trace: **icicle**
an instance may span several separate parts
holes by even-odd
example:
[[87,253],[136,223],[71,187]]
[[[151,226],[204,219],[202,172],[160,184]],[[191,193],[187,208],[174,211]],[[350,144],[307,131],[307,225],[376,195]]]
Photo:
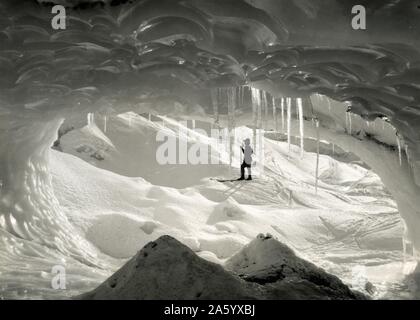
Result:
[[349,113],[349,134],[352,135],[352,115],[353,114]]
[[315,120],[316,128],[317,147],[316,163],[315,176],[315,192],[317,195],[318,191],[318,185],[319,167],[319,158],[320,144],[319,125],[319,120],[317,119]]
[[410,164],[410,160],[408,146],[409,145],[405,144],[404,148],[407,159],[408,164]]
[[277,109],[276,100],[273,96],[272,100],[273,110],[273,117],[275,124],[275,131],[277,132],[279,131],[278,124]]
[[192,129],[195,130],[196,126],[196,121],[194,120],[192,120]]
[[282,130],[284,133],[285,124],[284,109],[285,99],[283,98],[281,98],[281,116],[282,126]]
[[268,102],[267,93],[264,91],[262,91],[262,106],[264,109],[264,120],[263,129],[266,130],[267,130],[268,124]]
[[348,121],[349,123],[348,118],[348,113],[346,110],[345,115],[345,127],[346,133],[348,130]]
[[290,154],[291,148],[291,98],[287,98],[287,134],[288,150]]
[[398,134],[396,138],[398,149],[399,163],[401,167],[402,165],[402,153],[401,142],[399,137]]
[[218,90],[217,88],[211,90],[211,96],[213,107],[214,123],[217,128],[219,127],[219,102],[218,95],[219,97]]
[[300,98],[297,99],[297,104],[299,119],[300,138],[301,156],[303,159],[304,151],[304,127],[303,110],[303,106],[302,99]]
[[148,121],[151,122],[152,120],[151,114],[149,112],[148,117]]
[[244,96],[245,86],[240,86],[239,89],[239,94],[237,100],[238,100],[238,104],[242,107],[244,103]]
[[94,122],[94,113],[88,113],[87,116],[87,122],[88,126],[92,125]]
[[260,94],[258,89],[252,88],[251,89],[252,106],[253,118],[253,144],[254,150],[257,150],[257,136],[258,118],[258,113],[260,102]]
[[235,110],[237,99],[237,93],[236,88],[230,88],[227,90],[228,100],[228,119],[229,141],[229,152],[230,166],[232,166],[233,159],[234,153],[233,146],[234,148],[235,134],[235,129],[236,125],[235,120]]
[[260,94],[259,93],[259,98],[257,108],[258,122],[258,126],[257,126],[259,130],[261,129],[263,125],[262,120],[262,90],[259,90]]
[[296,115],[296,120],[299,121],[299,109],[298,102],[299,98],[295,98],[294,101],[295,101]]
[[332,147],[332,154],[334,157],[335,153],[335,145],[333,142]]
[[104,133],[108,132],[107,131],[107,116],[104,116]]

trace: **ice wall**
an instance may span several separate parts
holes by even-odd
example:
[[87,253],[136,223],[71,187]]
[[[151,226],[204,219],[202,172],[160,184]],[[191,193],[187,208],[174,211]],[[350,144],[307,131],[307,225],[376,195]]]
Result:
[[[357,115],[352,115],[352,132],[349,131],[348,108],[346,104],[333,101],[324,96],[314,95],[311,100],[314,112],[320,120],[319,129],[313,125],[305,126],[307,137],[316,137],[319,131],[320,139],[325,140],[339,146],[345,150],[353,153],[370,166],[373,171],[379,175],[397,203],[398,209],[406,228],[403,240],[415,246],[417,253],[420,249],[420,213],[418,209],[420,205],[420,189],[413,173],[413,164],[408,158],[409,151],[405,153],[400,152],[396,138],[398,131],[388,122],[384,120],[367,121]],[[328,106],[332,106],[331,110]]]
[[60,117],[48,119],[8,117],[2,116],[0,120],[4,126],[0,132],[0,227],[17,237],[26,240],[31,240],[58,250],[84,262],[88,262],[93,258],[89,254],[94,251],[90,244],[78,235],[62,212],[54,194],[49,169],[49,154],[53,143],[56,139],[58,130],[63,121]]

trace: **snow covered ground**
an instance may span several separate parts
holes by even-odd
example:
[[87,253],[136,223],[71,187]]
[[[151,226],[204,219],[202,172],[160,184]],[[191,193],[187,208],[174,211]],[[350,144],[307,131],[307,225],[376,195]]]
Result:
[[[260,233],[269,233],[295,250],[297,254],[341,278],[344,282],[363,292],[368,280],[375,286],[373,298],[406,298],[410,288],[402,284],[406,273],[413,267],[413,263],[403,264],[402,245],[402,226],[396,206],[377,175],[355,162],[348,161],[353,157],[341,151],[332,155],[332,146],[325,142],[322,146],[323,153],[320,157],[320,179],[317,195],[315,191],[315,174],[316,153],[306,151],[301,158],[299,147],[292,145],[290,154],[287,143],[279,136],[277,140],[264,138],[264,172],[252,181],[218,182],[215,178],[229,179],[239,177],[239,158],[233,159],[237,167],[230,169],[228,165],[159,165],[156,160],[156,150],[160,143],[155,141],[157,130],[165,130],[170,134],[176,134],[179,125],[174,121],[156,117],[150,119],[131,113],[107,118],[100,118],[83,128],[70,131],[61,137],[59,147],[63,152],[51,151],[50,167],[53,177],[54,191],[62,210],[81,235],[91,243],[92,247],[80,248],[96,258],[95,262],[89,264],[64,256],[49,248],[18,239],[0,230],[0,277],[0,296],[4,298],[64,298],[90,291],[115,271],[147,243],[163,235],[171,235],[208,260],[223,264]],[[67,273],[67,290],[52,290],[51,285],[51,267],[58,264],[65,265]],[[190,133],[190,138],[215,146],[215,142],[199,134]],[[236,132],[240,136],[251,136],[253,130],[243,127]],[[312,150],[311,141],[306,141],[307,149]]]
[[279,242],[269,235],[260,234],[225,263],[225,268],[218,264],[210,262],[197,256],[191,249],[170,236],[163,236],[156,240],[149,243],[123,266],[95,290],[77,297],[81,299],[108,300],[146,300],[154,299],[175,300],[246,300],[250,299],[269,300],[352,300],[357,299],[366,300],[366,296],[351,290],[335,276],[327,273],[322,269],[299,257],[287,246]]

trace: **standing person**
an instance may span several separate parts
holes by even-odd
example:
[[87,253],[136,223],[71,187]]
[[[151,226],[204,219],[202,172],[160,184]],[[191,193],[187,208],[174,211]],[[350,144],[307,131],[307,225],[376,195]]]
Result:
[[250,139],[248,138],[244,140],[244,146],[241,146],[241,149],[244,155],[244,159],[242,164],[241,165],[241,177],[237,180],[245,180],[245,169],[246,167],[248,170],[248,177],[246,180],[252,180],[251,172],[252,160],[253,150],[250,145]]

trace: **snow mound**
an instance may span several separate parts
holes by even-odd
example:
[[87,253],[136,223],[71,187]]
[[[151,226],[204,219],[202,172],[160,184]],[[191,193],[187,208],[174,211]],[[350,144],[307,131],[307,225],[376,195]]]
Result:
[[226,269],[238,275],[245,280],[263,285],[273,286],[280,294],[292,299],[364,299],[363,295],[352,291],[337,277],[329,274],[322,269],[307,261],[295,255],[294,251],[268,234],[266,235],[261,234],[239,252],[227,261],[225,265]]
[[260,234],[239,252],[228,260],[225,265],[227,269],[239,274],[251,274],[275,265],[283,265],[287,264],[291,267],[295,267],[295,265],[290,265],[295,263],[297,258],[293,250],[288,247],[284,244],[276,240],[269,234],[266,235]]
[[170,236],[164,236],[148,244],[118,271],[95,290],[82,296],[83,299],[125,299],[129,300],[146,299],[164,299],[168,300],[189,299],[242,299],[253,298],[248,284],[242,280],[230,274],[219,265],[207,261],[195,255],[193,251]]
[[246,213],[240,206],[236,200],[230,198],[225,201],[218,204],[215,208],[213,212],[210,216],[207,222],[209,224],[215,224],[219,222],[234,220],[242,220]]
[[[79,297],[83,299],[125,299],[129,300],[148,299],[180,300],[203,299],[216,299],[220,300],[231,299],[360,299],[364,297],[353,292],[337,278],[328,274],[315,266],[295,256],[292,250],[268,236],[260,236],[229,261],[229,265],[235,270],[247,271],[254,270],[247,267],[249,261],[262,268],[257,277],[244,276],[240,277],[233,272],[229,272],[219,265],[202,259],[186,246],[169,236],[163,236],[157,240],[148,244],[118,271],[96,289]],[[282,277],[280,272],[278,276],[274,282],[273,271],[283,271],[288,273],[288,277]],[[265,283],[261,279],[271,280]],[[292,268],[301,268],[296,271]]]

